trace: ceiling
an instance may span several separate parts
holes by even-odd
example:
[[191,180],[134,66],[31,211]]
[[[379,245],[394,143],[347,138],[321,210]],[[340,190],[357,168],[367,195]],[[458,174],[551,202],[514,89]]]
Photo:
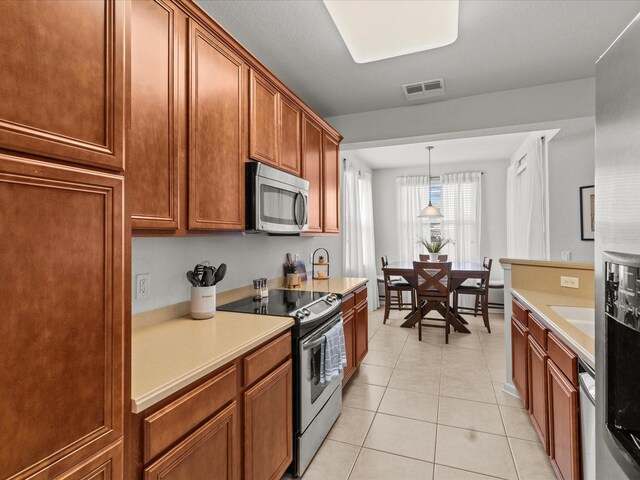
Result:
[[[477,162],[501,160],[508,160],[533,132],[514,133],[467,138],[463,138],[389,146],[351,150],[349,154],[355,155],[357,159],[363,162],[372,169],[394,168],[420,166],[428,167],[428,156],[425,146],[430,145],[435,147],[432,151],[432,165],[459,162]],[[543,132],[539,134],[547,134],[549,139],[556,131]]]
[[411,105],[472,95],[590,77],[594,76],[595,61],[640,11],[640,0],[619,1],[615,0],[461,0],[459,12],[459,37],[453,44],[436,49],[365,64],[354,63],[322,0],[196,0],[204,9],[316,111],[325,117],[408,105],[400,85],[441,77],[445,79],[446,95],[410,103]]

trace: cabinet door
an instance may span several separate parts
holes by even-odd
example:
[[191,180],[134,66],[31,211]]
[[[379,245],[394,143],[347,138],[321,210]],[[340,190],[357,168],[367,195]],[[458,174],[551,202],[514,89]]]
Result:
[[525,409],[529,409],[528,386],[528,368],[527,341],[528,333],[527,328],[523,326],[515,318],[511,318],[511,325],[512,355],[512,362],[513,382],[519,394]]
[[368,302],[364,301],[355,306],[355,343],[356,367],[360,364],[368,352]]
[[280,479],[292,460],[292,440],[293,436],[292,417],[292,365],[290,360],[246,392],[244,398],[244,476],[253,480],[259,480]]
[[250,140],[250,157],[258,161],[278,167],[278,133],[279,115],[278,110],[280,101],[278,91],[265,79],[257,72],[251,69],[250,78],[250,120],[249,124]]
[[56,480],[118,480],[123,478],[123,440],[120,441],[95,455],[77,467],[61,476],[56,478]]
[[347,383],[355,371],[356,358],[355,353],[355,313],[353,309],[346,314],[343,315],[343,323],[345,342],[347,361],[347,365],[344,371],[344,376],[343,385]]
[[301,165],[300,166],[301,146],[300,124],[301,114],[299,107],[282,95],[280,97],[280,123],[279,162],[280,168],[296,175],[300,175]]
[[547,365],[548,357],[546,353],[533,337],[529,334],[528,341],[528,366],[529,412],[532,423],[547,452],[549,451],[548,432],[548,409],[547,386]]
[[309,232],[313,232],[318,233],[323,231],[323,209],[322,150],[323,137],[321,128],[314,122],[305,115],[303,118],[303,137],[302,160],[302,172],[303,178],[309,181],[309,199],[308,203],[309,219]]
[[238,473],[237,462],[239,454],[239,446],[237,436],[237,403],[233,403],[193,433],[171,450],[143,471],[145,480],[184,480],[188,479],[209,480],[230,480],[240,478]]
[[242,59],[229,50],[214,36],[194,21],[190,19],[190,71],[191,87],[189,92],[190,102],[189,189],[189,228],[201,230],[242,230],[244,226],[244,162],[246,150],[246,86],[247,68]]
[[323,225],[325,233],[339,233],[340,228],[340,179],[339,156],[338,142],[324,132],[323,135],[323,209],[324,221]]
[[123,182],[121,177],[8,156],[0,155],[0,271],[3,277],[0,299],[2,318],[0,325],[0,408],[0,436],[6,440],[0,449],[0,477],[25,476],[46,470],[45,477],[50,478],[78,464],[78,460],[100,450],[123,436],[124,346]]
[[2,72],[0,78],[0,145],[4,148],[82,164],[119,170],[123,168],[125,99],[124,90],[125,2],[106,0],[62,0],[51,2],[43,2],[36,0],[2,0],[0,4],[0,57],[2,61]]
[[549,434],[549,455],[556,474],[560,478],[566,480],[578,480],[580,476],[580,460],[578,419],[578,391],[568,380],[552,360],[547,362],[548,386]]
[[169,0],[146,0],[131,2],[131,126],[128,141],[129,149],[127,157],[127,199],[134,229],[178,229],[179,159],[181,144],[179,132],[179,85],[186,79],[179,76],[178,55],[181,45],[186,39],[186,16]]

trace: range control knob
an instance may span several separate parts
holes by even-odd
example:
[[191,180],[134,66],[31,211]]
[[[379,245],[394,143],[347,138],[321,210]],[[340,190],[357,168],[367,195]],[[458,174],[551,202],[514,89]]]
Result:
[[296,319],[303,319],[305,315],[304,314],[302,311],[296,311],[294,315]]
[[301,310],[305,317],[306,316],[310,316],[311,312],[309,309],[305,308],[304,308]]

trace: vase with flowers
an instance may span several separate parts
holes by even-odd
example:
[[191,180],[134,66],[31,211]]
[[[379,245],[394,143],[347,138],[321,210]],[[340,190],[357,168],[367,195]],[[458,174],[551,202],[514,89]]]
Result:
[[287,287],[290,288],[299,286],[300,281],[299,278],[299,273],[297,273],[296,263],[289,263],[284,265],[285,274],[286,274]]

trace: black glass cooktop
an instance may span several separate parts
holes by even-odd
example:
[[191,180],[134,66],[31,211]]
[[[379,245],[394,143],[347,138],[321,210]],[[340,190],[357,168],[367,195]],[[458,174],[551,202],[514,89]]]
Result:
[[269,290],[269,296],[261,299],[246,298],[227,304],[218,306],[216,310],[223,311],[238,312],[254,314],[259,314],[277,316],[287,316],[291,312],[308,305],[314,301],[328,295],[328,293],[320,292],[312,292],[292,290]]

